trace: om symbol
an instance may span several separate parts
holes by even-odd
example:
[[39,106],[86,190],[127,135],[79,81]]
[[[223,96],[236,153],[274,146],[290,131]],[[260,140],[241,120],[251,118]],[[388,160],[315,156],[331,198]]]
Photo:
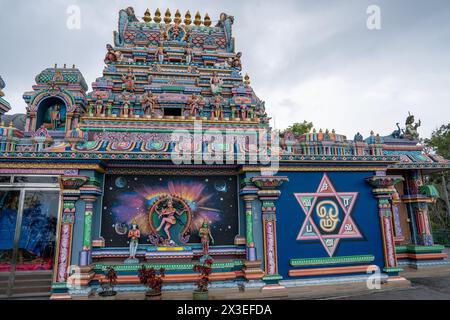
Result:
[[334,201],[324,200],[317,205],[316,209],[316,213],[320,221],[320,227],[323,231],[328,232],[333,232],[336,228],[339,221],[339,211],[338,207]]

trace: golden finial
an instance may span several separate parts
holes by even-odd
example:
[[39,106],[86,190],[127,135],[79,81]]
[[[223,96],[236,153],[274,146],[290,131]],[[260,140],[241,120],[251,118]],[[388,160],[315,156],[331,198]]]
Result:
[[192,23],[190,11],[188,10],[185,15],[185,19],[184,21],[185,25],[190,25]]
[[200,26],[202,22],[201,20],[201,16],[199,12],[197,12],[195,16],[194,25],[199,26]]
[[212,26],[211,25],[211,20],[208,14],[209,13],[206,13],[204,18],[204,22],[203,22],[206,27]]
[[171,13],[169,9],[167,9],[165,13],[165,16],[164,21],[166,24],[170,24],[172,21],[171,17]]
[[155,23],[159,24],[161,21],[161,13],[159,8],[157,8],[155,12],[155,15],[153,19]]
[[151,21],[151,14],[149,9],[147,9],[144,14],[143,20],[145,21],[143,22],[150,23]]
[[244,85],[246,86],[250,86],[250,78],[247,73],[244,78]]
[[178,9],[177,10],[175,14],[175,16],[174,23],[176,24],[180,24],[182,22],[181,15]]

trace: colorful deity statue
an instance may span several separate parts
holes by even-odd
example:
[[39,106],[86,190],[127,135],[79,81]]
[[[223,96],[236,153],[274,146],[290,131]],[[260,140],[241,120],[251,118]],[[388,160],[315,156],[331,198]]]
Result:
[[217,72],[215,71],[214,71],[210,81],[210,85],[213,95],[217,95],[221,94],[223,87],[222,89],[223,83],[223,79],[219,77]]
[[186,62],[187,64],[191,64],[191,63],[193,59],[193,51],[190,44],[188,43],[186,48],[185,51],[185,56]]
[[164,50],[162,42],[160,42],[158,47],[155,53],[156,60],[160,63],[163,63],[164,61]]
[[194,117],[198,115],[199,113],[199,99],[197,95],[196,94],[192,94],[188,99],[187,105],[188,107],[189,115],[192,117]]
[[67,135],[69,138],[82,139],[84,138],[84,133],[81,128],[80,123],[77,123],[67,134]]
[[143,110],[145,115],[153,115],[154,111],[157,107],[157,99],[154,94],[150,91],[148,91],[142,95],[141,100]]
[[242,53],[240,52],[238,52],[235,56],[229,59],[228,62],[229,66],[230,66],[239,70],[242,70],[242,66],[241,61]]
[[240,114],[242,119],[247,119],[248,117],[248,109],[247,105],[243,104],[240,107]]
[[51,125],[52,129],[52,130],[56,130],[59,127],[61,120],[60,108],[59,105],[55,105],[50,112]]
[[209,221],[205,220],[199,230],[199,234],[198,234],[201,240],[203,250],[203,254],[206,255],[209,253],[209,247],[210,241],[213,245],[214,243],[214,239],[211,233],[210,227],[208,222]]
[[95,105],[96,114],[97,116],[103,114],[103,101],[100,94],[97,94],[96,97],[96,107]]
[[213,109],[211,113],[211,117],[214,118],[223,118],[222,98],[220,95],[219,95],[217,95],[213,100]]
[[123,55],[120,51],[116,50],[115,51],[111,44],[107,44],[106,49],[107,47],[107,53],[104,60],[106,62],[104,63],[115,62],[119,62],[123,60]]
[[257,105],[255,111],[256,116],[259,118],[267,118],[266,108],[265,107],[265,103],[264,101],[260,101]]
[[405,123],[406,125],[405,132],[405,136],[406,136],[412,139],[417,139],[419,138],[419,134],[417,130],[421,125],[421,120],[419,119],[418,123],[415,123],[415,121],[414,114],[413,116],[410,112]]
[[177,223],[177,218],[175,215],[181,216],[186,211],[179,211],[173,206],[173,202],[171,198],[169,198],[166,207],[161,210],[159,213],[156,209],[156,211],[161,222],[159,226],[156,230],[158,233],[164,226],[164,231],[166,235],[169,242],[173,241],[172,240],[170,233],[170,229]]
[[133,92],[135,87],[135,76],[131,68],[129,66],[128,71],[129,72],[125,75],[122,75],[123,87],[124,90],[131,92]]
[[128,117],[128,116],[133,114],[132,109],[130,103],[130,97],[127,95],[125,95],[124,98],[124,100],[122,108],[122,116],[124,117]]
[[166,40],[167,40],[167,35],[165,29],[163,27],[160,29],[159,40],[160,44],[162,47],[162,43]]
[[172,27],[171,32],[171,36],[173,40],[178,40],[182,39],[180,37],[182,33],[182,28],[177,24],[176,24]]
[[137,224],[135,220],[133,220],[132,223],[131,228],[128,233],[128,238],[130,242],[129,247],[129,259],[136,259],[136,255],[139,243],[139,240],[141,236],[140,231]]
[[359,133],[361,132],[357,132],[357,133],[354,137],[354,142],[362,142],[364,141],[363,136]]

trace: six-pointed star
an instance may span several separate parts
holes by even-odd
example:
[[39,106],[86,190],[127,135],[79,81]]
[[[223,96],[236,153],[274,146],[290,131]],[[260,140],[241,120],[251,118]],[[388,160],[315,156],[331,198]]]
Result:
[[[294,195],[305,213],[306,217],[298,235],[297,240],[320,240],[330,257],[333,256],[338,244],[341,239],[358,238],[362,238],[361,234],[350,215],[355,203],[359,192],[336,192],[335,188],[326,174],[324,174],[316,193],[295,193]],[[317,226],[315,219],[321,219],[318,215],[315,204],[319,204],[323,201],[328,203],[333,202],[334,198],[336,201],[335,206],[341,210],[342,214],[339,212],[339,222],[337,223],[338,231],[333,233],[327,232],[321,227]]]

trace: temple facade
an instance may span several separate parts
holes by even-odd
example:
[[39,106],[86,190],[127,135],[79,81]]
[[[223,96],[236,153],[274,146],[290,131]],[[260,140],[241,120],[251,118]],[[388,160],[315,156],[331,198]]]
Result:
[[85,298],[98,292],[106,269],[111,266],[118,272],[118,291],[139,292],[146,290],[139,284],[138,269],[143,265],[167,269],[163,290],[191,290],[198,276],[192,268],[205,254],[213,258],[212,287],[229,288],[240,286],[267,289],[323,283],[364,281],[377,270],[384,281],[399,279],[403,266],[423,267],[448,263],[442,246],[434,244],[428,211],[437,191],[423,179],[429,173],[450,169],[450,162],[436,155],[426,154],[418,139],[418,124],[411,114],[402,126],[386,137],[374,133],[364,138],[359,132],[352,140],[331,130],[316,130],[299,136],[287,130],[280,135],[270,127],[264,101],[257,97],[241,64],[241,53],[236,50],[233,35],[234,17],[223,13],[214,26],[208,16],[164,12],[145,13],[143,18],[137,18],[132,7],[119,11],[118,29],[114,33],[113,43],[106,46],[103,73],[93,84],[90,92],[82,73],[74,66],[53,66],[39,73],[31,90],[23,95],[27,107],[25,115],[5,115],[11,109],[2,91],[6,85],[0,77],[0,274],[6,285],[0,287],[0,297],[31,293],[23,285],[23,277],[49,275],[53,299]]

